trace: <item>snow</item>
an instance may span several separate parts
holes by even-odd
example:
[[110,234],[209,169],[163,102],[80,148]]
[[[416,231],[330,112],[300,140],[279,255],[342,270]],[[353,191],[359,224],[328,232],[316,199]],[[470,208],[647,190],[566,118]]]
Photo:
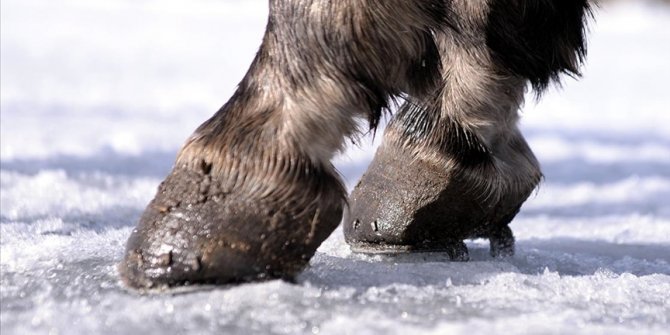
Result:
[[[4,334],[378,334],[485,334],[509,332],[524,334],[667,334],[670,327],[670,93],[670,9],[661,5],[627,1],[602,6],[591,26],[590,55],[581,81],[566,79],[562,89],[553,89],[536,104],[530,95],[522,119],[523,130],[542,164],[546,179],[511,225],[518,239],[517,254],[511,259],[491,260],[485,240],[469,241],[471,262],[449,262],[443,254],[367,256],[350,253],[339,228],[321,247],[297,283],[274,281],[226,287],[205,287],[156,295],[140,295],[122,288],[115,267],[123,255],[124,244],[143,209],[170,168],[177,150],[187,136],[228,98],[249,65],[262,36],[267,13],[267,1],[163,0],[159,1],[3,0],[1,4],[0,243],[0,332]],[[381,136],[366,140],[335,160],[350,188],[364,171]]]

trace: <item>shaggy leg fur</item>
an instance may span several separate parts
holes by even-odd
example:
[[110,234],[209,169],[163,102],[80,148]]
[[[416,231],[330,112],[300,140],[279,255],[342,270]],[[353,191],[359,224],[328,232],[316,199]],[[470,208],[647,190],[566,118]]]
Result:
[[438,71],[437,49],[431,35],[432,29],[441,25],[446,12],[443,1],[271,0],[269,21],[263,43],[249,71],[232,98],[189,139],[179,154],[175,166],[144,213],[128,242],[126,254],[119,270],[126,285],[137,288],[148,288],[193,283],[221,283],[278,278],[291,278],[304,268],[320,244],[340,222],[346,194],[330,162],[332,155],[342,147],[344,138],[356,132],[356,118],[368,117],[373,128],[390,97],[408,90],[418,93]]
[[345,237],[353,250],[367,252],[393,252],[413,250],[451,250],[464,239],[472,237],[490,238],[492,256],[513,255],[514,237],[508,225],[542,177],[537,161],[517,128],[518,110],[523,101],[524,90],[529,82],[539,92],[562,72],[577,74],[578,64],[584,55],[583,20],[588,8],[584,0],[553,1],[517,0],[455,0],[449,2],[451,28],[433,33],[441,56],[442,83],[428,95],[411,97],[388,127],[382,144],[369,168],[350,196],[351,212],[344,222]]

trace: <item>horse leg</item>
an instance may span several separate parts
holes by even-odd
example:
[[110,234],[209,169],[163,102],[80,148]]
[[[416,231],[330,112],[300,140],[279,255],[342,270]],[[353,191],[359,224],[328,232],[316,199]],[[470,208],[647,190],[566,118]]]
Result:
[[401,252],[417,250],[452,250],[468,237],[488,237],[491,241],[491,254],[497,256],[514,254],[514,237],[508,225],[542,177],[539,164],[517,127],[519,107],[523,104],[525,87],[530,83],[539,93],[562,72],[575,74],[585,51],[583,35],[584,17],[588,11],[588,3],[583,0],[557,2],[497,0],[455,0],[449,2],[449,28],[433,33],[441,58],[440,70],[442,79],[429,95],[411,96],[386,129],[383,141],[367,171],[350,196],[351,210],[344,222],[345,238],[355,251],[370,252]]
[[145,211],[128,241],[125,256],[119,268],[122,279],[129,286],[141,289],[193,283],[223,283],[293,277],[305,267],[317,248],[340,223],[346,195],[339,177],[330,162],[334,154],[343,147],[344,138],[357,133],[357,119],[368,118],[374,128],[389,98],[411,87],[415,90],[422,85],[410,84],[418,77],[423,81],[437,73],[438,58],[431,32],[445,16],[446,10],[441,0],[421,1],[391,0],[387,1],[271,0],[269,19],[263,42],[248,72],[229,101],[210,119],[200,126],[181,149],[174,167]]

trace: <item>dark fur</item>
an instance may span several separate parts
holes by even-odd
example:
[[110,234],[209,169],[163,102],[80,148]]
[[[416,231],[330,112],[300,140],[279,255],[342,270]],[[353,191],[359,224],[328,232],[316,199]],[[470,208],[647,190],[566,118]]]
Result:
[[[516,114],[528,81],[539,91],[562,72],[576,74],[584,54],[583,23],[587,2],[574,0],[270,0],[270,15],[262,45],[251,66],[232,98],[210,119],[197,129],[179,154],[176,165],[145,212],[128,243],[121,273],[127,285],[140,288],[198,282],[231,282],[276,277],[292,277],[304,267],[317,248],[339,223],[345,197],[344,189],[329,159],[343,147],[344,138],[357,135],[357,118],[367,118],[372,129],[378,125],[380,117],[393,98],[405,97],[408,101],[387,131],[388,156],[398,155],[395,170],[401,173],[402,164],[419,162],[415,171],[433,170],[436,189],[421,189],[421,174],[415,176],[416,186],[406,185],[416,196],[437,199],[435,204],[412,210],[424,217],[449,216],[450,211],[438,206],[441,201],[468,201],[468,210],[484,210],[453,236],[417,222],[411,233],[424,239],[427,231],[442,235],[441,240],[455,242],[455,250],[461,250],[463,237],[480,234],[492,237],[492,245],[506,246],[511,235],[507,225],[540,176],[534,158],[515,126]],[[514,170],[500,170],[495,163],[502,160]],[[513,202],[498,201],[511,195]],[[496,220],[495,228],[485,221]]]
[[590,12],[589,3],[585,0],[493,0],[491,4],[491,14],[486,36],[489,47],[501,67],[529,80],[536,91],[540,92],[546,88],[551,81],[558,81],[561,73],[576,76],[580,74],[580,66],[586,56],[585,21]]

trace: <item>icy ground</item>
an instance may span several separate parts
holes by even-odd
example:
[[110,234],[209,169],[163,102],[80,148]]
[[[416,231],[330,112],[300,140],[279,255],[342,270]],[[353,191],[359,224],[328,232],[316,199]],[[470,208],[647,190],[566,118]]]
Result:
[[[544,167],[546,181],[512,224],[518,240],[517,256],[502,261],[488,258],[486,242],[471,241],[471,262],[451,264],[441,255],[418,255],[399,257],[367,257],[350,253],[338,229],[320,249],[296,285],[280,281],[143,297],[120,287],[115,265],[121,259],[126,239],[142,211],[170,167],[178,147],[191,132],[226,100],[250,63],[262,35],[267,1],[169,1],[1,0],[1,214],[0,218],[1,334],[304,334],[496,334],[500,333],[611,334],[670,333],[670,79],[670,9],[631,1],[600,9],[592,31],[590,54],[583,81],[566,80],[562,93],[551,92],[537,105],[531,99],[524,110],[523,129]],[[361,149],[352,149],[336,162],[351,187],[371,159],[373,143],[366,139]]]

